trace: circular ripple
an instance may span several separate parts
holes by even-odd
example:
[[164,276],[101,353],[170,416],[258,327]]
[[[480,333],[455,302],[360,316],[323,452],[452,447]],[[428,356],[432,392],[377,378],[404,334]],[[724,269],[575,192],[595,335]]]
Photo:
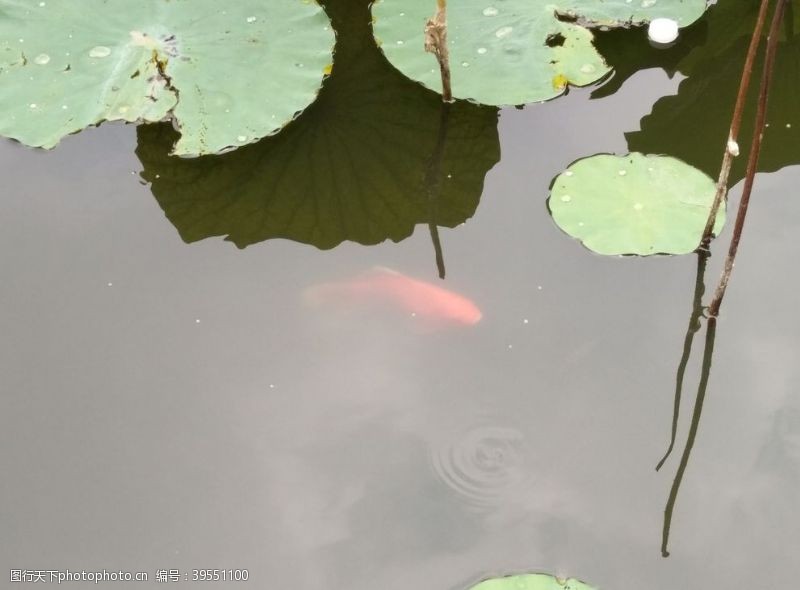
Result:
[[504,500],[512,490],[519,487],[526,479],[528,470],[525,465],[527,454],[524,434],[512,427],[489,426],[479,426],[462,433],[460,437],[434,449],[431,454],[432,467],[440,480],[459,495],[462,500],[475,509],[488,510],[503,504]]

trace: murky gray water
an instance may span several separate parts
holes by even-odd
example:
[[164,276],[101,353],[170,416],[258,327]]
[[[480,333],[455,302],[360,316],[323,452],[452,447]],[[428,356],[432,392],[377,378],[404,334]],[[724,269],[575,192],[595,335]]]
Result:
[[[70,138],[54,152],[41,153],[0,142],[4,187],[0,205],[0,390],[0,524],[0,567],[7,577],[11,569],[147,571],[150,583],[106,583],[115,587],[157,587],[155,570],[248,569],[249,582],[207,582],[212,588],[386,589],[461,588],[490,574],[527,570],[577,576],[605,590],[783,587],[798,574],[800,516],[795,508],[800,480],[800,316],[796,311],[798,242],[792,228],[800,216],[800,166],[758,176],[745,237],[718,328],[713,366],[699,433],[675,508],[668,558],[660,556],[663,512],[690,418],[702,349],[701,335],[689,368],[677,450],[660,473],[653,470],[669,440],[675,373],[691,308],[695,258],[616,259],[593,256],[554,227],[544,204],[551,178],[573,160],[593,152],[627,152],[626,137],[661,96],[676,93],[680,79],[651,68],[637,72],[613,96],[595,101],[583,90],[548,104],[500,113],[501,162],[489,172],[477,213],[465,226],[440,230],[448,276],[439,283],[430,238],[423,224],[408,240],[368,247],[347,242],[327,252],[279,238],[241,249],[216,238],[185,245],[141,179],[134,127],[106,126]],[[484,315],[476,325],[425,326],[425,319],[389,306],[312,304],[302,295],[315,285],[352,279],[379,265],[444,287],[473,301]],[[716,244],[706,282],[712,288],[730,230]]]

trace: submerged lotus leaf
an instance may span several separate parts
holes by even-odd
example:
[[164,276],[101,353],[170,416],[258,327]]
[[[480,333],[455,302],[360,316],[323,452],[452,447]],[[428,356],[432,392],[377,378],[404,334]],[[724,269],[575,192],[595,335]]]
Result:
[[[337,31],[336,60],[331,76],[325,81],[318,100],[280,134],[215,158],[185,159],[168,157],[167,152],[176,133],[167,125],[149,125],[138,128],[138,155],[144,167],[143,178],[152,184],[152,193],[186,242],[222,235],[240,247],[275,238],[286,238],[328,250],[346,240],[371,245],[388,239],[399,241],[412,234],[417,224],[430,223],[454,228],[472,216],[479,202],[486,173],[500,158],[496,109],[465,103],[449,105],[445,137],[438,152],[443,104],[439,97],[411,82],[387,64],[371,36],[367,0],[331,0],[325,5]],[[441,157],[437,174],[430,174],[436,153]],[[425,182],[430,178],[437,187],[431,199]]]
[[566,579],[562,579],[546,574],[520,574],[486,580],[470,588],[470,590],[595,590],[590,586],[574,578]]
[[220,2],[213,0],[0,0],[0,134],[34,147],[52,148],[65,136],[104,121],[153,122],[170,117],[182,135],[173,152],[180,155],[219,153],[277,132],[314,100],[330,63],[334,36],[327,18],[317,3],[298,0]]
[[[593,34],[587,27],[612,27],[646,23],[656,18],[670,18],[683,27],[698,19],[706,9],[706,0],[555,0],[548,2],[537,0],[459,0],[448,7],[448,38],[453,97],[494,105],[514,105],[547,100],[562,94],[568,85],[585,86],[603,78],[610,70],[592,44]],[[373,9],[375,35],[391,63],[409,77],[441,93],[440,73],[435,58],[424,50],[424,28],[435,9],[435,2],[428,0],[376,0]]]
[[[688,254],[698,247],[715,193],[715,182],[701,171],[675,158],[663,156],[632,153],[625,156],[601,154],[576,161],[554,180],[548,203],[554,220],[563,231],[581,241],[587,248],[601,254],[616,255]],[[715,225],[715,234],[719,233],[724,223],[724,207],[719,210]]]

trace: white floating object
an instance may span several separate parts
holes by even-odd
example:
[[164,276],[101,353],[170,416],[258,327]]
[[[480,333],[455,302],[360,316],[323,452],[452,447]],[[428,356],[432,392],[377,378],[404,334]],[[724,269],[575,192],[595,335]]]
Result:
[[672,19],[666,18],[656,18],[650,22],[648,30],[648,36],[651,41],[661,44],[666,44],[674,42],[678,36],[678,23]]

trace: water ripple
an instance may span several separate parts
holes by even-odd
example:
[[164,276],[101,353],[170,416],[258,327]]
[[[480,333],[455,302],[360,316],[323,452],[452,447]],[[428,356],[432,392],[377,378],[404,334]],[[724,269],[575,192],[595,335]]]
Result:
[[529,473],[526,463],[529,456],[524,434],[513,427],[483,425],[472,428],[431,450],[431,460],[432,468],[439,479],[456,493],[471,508],[481,511],[488,511],[500,506],[525,484]]

